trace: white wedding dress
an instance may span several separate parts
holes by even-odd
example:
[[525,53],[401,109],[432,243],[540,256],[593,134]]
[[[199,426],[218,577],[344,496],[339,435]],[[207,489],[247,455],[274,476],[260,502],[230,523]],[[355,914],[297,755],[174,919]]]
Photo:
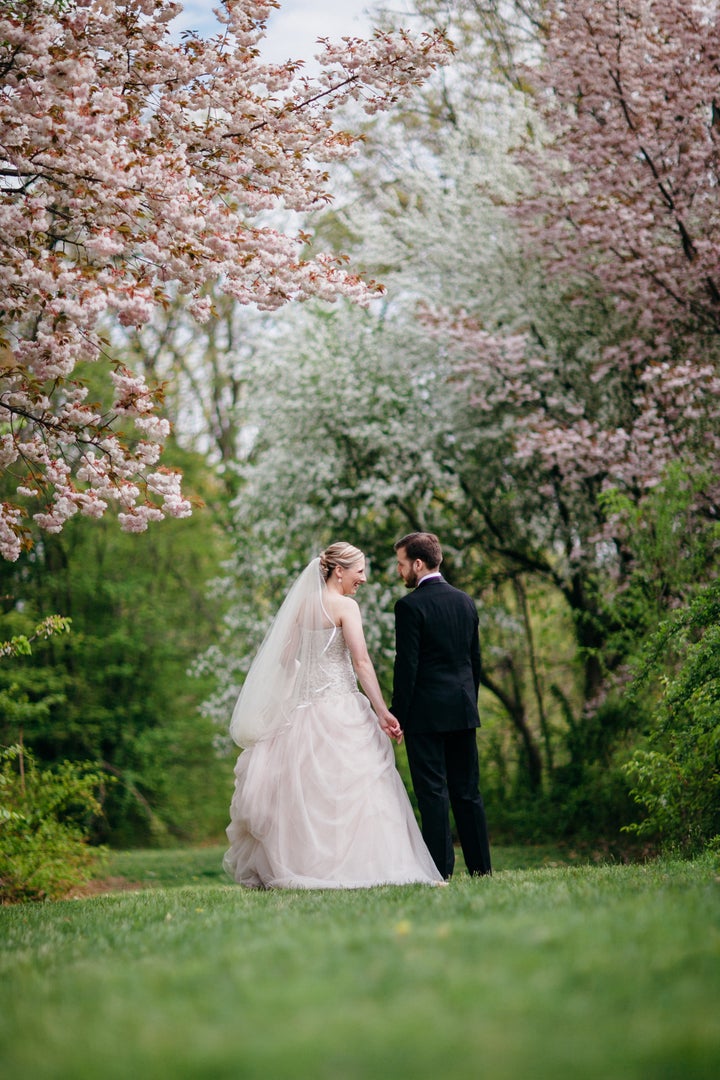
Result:
[[358,689],[349,651],[340,628],[304,629],[304,681],[298,703],[283,725],[241,752],[235,770],[236,783],[227,835],[231,846],[224,858],[225,870],[241,885],[259,888],[363,888],[386,884],[442,883],[441,877],[423,841],[406,792],[396,768],[390,740],[381,729],[367,698]]

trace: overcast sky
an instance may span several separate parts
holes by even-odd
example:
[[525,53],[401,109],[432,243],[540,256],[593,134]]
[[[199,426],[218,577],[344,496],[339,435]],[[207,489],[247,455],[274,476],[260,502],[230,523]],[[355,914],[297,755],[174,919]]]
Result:
[[[271,15],[263,53],[266,60],[282,62],[288,59],[302,59],[309,62],[318,50],[316,43],[318,37],[337,39],[347,36],[365,37],[371,33],[370,24],[364,13],[366,9],[373,6],[373,0],[281,0],[282,7]],[[216,4],[211,0],[183,0],[184,13],[172,24],[176,34],[185,29],[195,30],[203,36],[212,34],[219,28],[212,11]]]

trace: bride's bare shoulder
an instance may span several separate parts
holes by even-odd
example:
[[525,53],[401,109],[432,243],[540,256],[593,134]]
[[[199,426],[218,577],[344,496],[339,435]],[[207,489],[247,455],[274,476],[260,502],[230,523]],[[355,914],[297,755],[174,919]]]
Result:
[[342,619],[352,619],[354,620],[360,617],[360,609],[356,600],[349,596],[342,596],[337,598],[342,602],[340,610]]
[[328,613],[337,625],[342,625],[344,620],[356,617],[359,612],[359,608],[357,603],[352,597],[335,594],[330,594],[326,599],[325,606]]

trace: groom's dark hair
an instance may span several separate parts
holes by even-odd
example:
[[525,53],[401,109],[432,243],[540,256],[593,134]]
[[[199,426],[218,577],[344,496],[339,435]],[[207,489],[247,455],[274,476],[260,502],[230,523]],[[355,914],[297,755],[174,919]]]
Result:
[[394,550],[404,549],[408,558],[412,561],[419,559],[431,570],[437,569],[442,561],[442,550],[438,538],[435,534],[423,532],[416,532],[406,535],[394,543]]

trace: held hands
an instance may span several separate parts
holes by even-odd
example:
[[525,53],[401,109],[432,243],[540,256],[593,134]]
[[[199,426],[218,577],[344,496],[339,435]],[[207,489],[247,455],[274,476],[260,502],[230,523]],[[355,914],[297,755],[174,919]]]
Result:
[[379,718],[379,722],[382,729],[390,738],[400,744],[403,737],[403,731],[398,721],[393,714],[386,710]]

